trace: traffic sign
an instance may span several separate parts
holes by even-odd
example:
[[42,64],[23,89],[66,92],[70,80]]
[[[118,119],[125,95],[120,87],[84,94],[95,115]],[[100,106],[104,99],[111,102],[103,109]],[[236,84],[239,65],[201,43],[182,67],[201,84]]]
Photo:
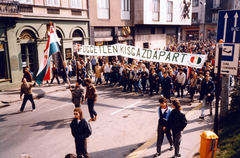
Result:
[[[222,51],[221,69],[221,74],[236,75],[237,75],[238,70],[239,52],[239,44],[225,43],[224,43]],[[218,65],[218,56],[219,54],[218,43],[217,46],[215,58],[215,62],[214,73],[217,73]]]
[[240,10],[230,10],[226,11],[219,11],[218,25],[217,32],[217,41],[219,41],[221,39],[223,39],[223,42],[226,43],[240,43]]

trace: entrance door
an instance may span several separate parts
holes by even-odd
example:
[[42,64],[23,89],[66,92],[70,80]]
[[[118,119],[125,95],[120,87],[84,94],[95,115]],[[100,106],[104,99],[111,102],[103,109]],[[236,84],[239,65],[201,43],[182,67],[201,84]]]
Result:
[[35,44],[34,43],[32,44],[21,44],[21,49],[22,61],[22,65],[23,67],[28,66],[30,67],[31,72],[33,72],[33,79],[35,79],[36,73],[37,75],[38,67],[38,63],[37,56],[38,58],[37,52],[35,48]]

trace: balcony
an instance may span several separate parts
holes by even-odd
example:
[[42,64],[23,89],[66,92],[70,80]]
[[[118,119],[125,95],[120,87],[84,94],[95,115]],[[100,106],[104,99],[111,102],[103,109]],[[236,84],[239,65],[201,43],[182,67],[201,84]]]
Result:
[[10,0],[0,0],[0,17],[22,17],[21,13],[20,15],[19,12],[19,3],[18,1]]

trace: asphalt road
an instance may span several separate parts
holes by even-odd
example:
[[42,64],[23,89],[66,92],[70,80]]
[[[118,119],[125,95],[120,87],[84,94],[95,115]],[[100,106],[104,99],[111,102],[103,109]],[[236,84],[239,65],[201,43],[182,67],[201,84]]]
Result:
[[[23,113],[18,114],[17,112],[20,108],[21,102],[14,102],[9,106],[0,109],[0,157],[17,158],[23,153],[29,154],[32,158],[64,158],[67,153],[75,153],[75,146],[69,125],[73,117],[73,112],[74,106],[71,102],[71,94],[69,90],[64,91],[60,91],[48,94],[39,99],[35,99],[36,111],[31,112],[31,103],[28,102]],[[98,98],[95,108],[98,114],[98,120],[89,124],[91,124],[93,133],[88,139],[88,151],[93,158],[122,158],[126,156],[150,139],[156,134],[158,119],[157,109],[159,106],[158,99],[159,95],[151,97],[147,96],[135,96],[132,94],[121,92],[121,88],[104,86],[97,86]],[[84,117],[88,120],[90,117],[86,102],[82,106]],[[183,108],[184,113],[192,109],[193,108],[186,104]],[[189,99],[184,98],[182,100],[188,102]]]

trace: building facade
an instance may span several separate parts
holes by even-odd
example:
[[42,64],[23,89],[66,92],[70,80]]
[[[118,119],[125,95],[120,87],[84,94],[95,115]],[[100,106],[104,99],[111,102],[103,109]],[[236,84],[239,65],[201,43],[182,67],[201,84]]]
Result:
[[39,66],[43,57],[45,48],[47,43],[49,27],[50,27],[50,21],[52,22],[60,39],[61,43],[60,50],[61,48],[61,53],[56,53],[51,60],[61,69],[62,59],[66,61],[71,59],[75,52],[77,52],[77,44],[89,44],[89,23],[88,0],[21,0],[17,1],[11,0],[2,0],[0,3],[0,70],[0,90],[20,86],[23,74],[23,67],[28,65],[33,73],[33,79],[35,79]]
[[[118,43],[122,43],[139,47],[144,48],[159,49],[159,48],[163,49],[166,45],[173,44],[179,41],[180,37],[180,25],[191,25],[191,16],[192,10],[189,6],[189,18],[183,18],[184,8],[185,6],[182,0],[114,0],[93,0],[89,2],[90,10],[90,44],[97,45],[105,45]],[[131,31],[128,31],[124,30],[124,27],[129,27]],[[123,34],[126,31],[127,35]]]
[[211,39],[216,39],[217,35],[217,30],[218,16],[218,12],[221,10],[227,10],[228,8],[228,0],[207,0],[206,3],[205,21],[205,29],[206,37],[204,38]]
[[[187,1],[179,0],[135,0],[134,13],[135,35],[135,46],[154,49],[162,49],[166,46],[180,42],[180,27],[183,25],[191,25],[192,8],[191,4],[191,0]],[[187,12],[184,17],[185,9]]]
[[192,0],[192,25],[184,26],[181,27],[181,35],[182,40],[186,41],[193,40],[197,40],[205,38],[206,34],[204,30],[205,26],[205,10],[206,0]]

